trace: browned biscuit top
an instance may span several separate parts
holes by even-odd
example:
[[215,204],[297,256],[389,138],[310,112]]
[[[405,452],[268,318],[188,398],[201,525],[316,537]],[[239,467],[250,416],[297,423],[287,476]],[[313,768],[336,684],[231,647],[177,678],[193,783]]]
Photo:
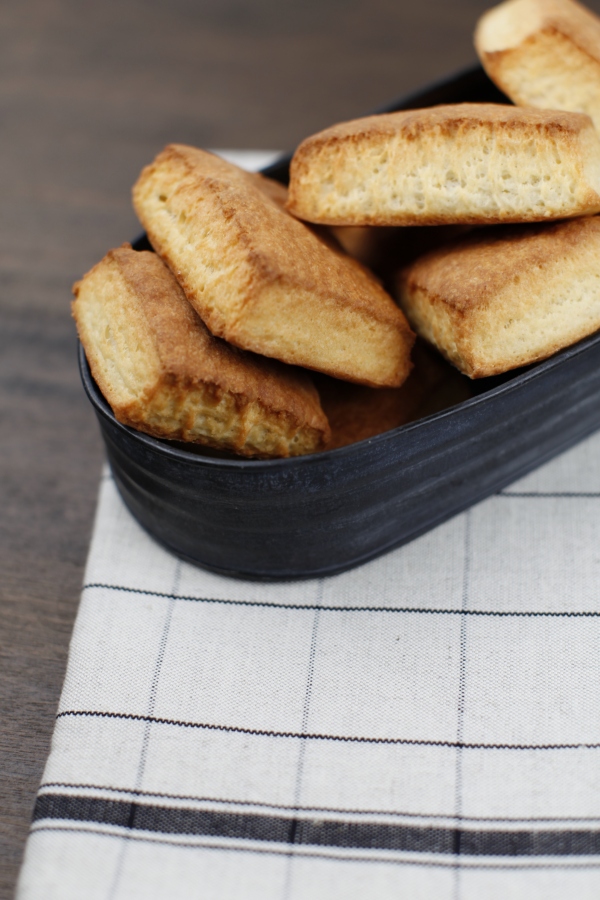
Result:
[[592,235],[600,235],[600,217],[584,217],[550,224],[515,226],[497,226],[478,230],[466,237],[447,244],[421,257],[403,272],[401,278],[409,290],[417,288],[426,293],[433,303],[440,302],[458,311],[466,312],[484,306],[506,286],[519,283],[521,276],[571,253],[579,247],[583,238]]
[[299,165],[306,150],[348,139],[359,141],[365,138],[390,137],[400,134],[409,141],[435,129],[441,137],[453,137],[459,129],[478,129],[483,126],[506,125],[518,130],[553,132],[577,135],[583,130],[590,128],[590,119],[586,114],[545,109],[516,107],[506,104],[478,103],[459,103],[371,116],[336,124],[306,139],[298,147],[291,166]]
[[403,314],[372,273],[344,253],[327,232],[303,224],[284,210],[285,187],[256,174],[248,173],[208,152],[181,145],[170,145],[142,172],[133,190],[135,208],[156,251],[175,274],[188,299],[212,333],[241,348],[282,361],[373,386],[397,386],[407,377],[410,367],[409,357],[413,336]]
[[[330,300],[337,300],[340,304],[366,310],[380,321],[397,323],[403,318],[401,313],[371,273],[355,260],[348,257],[327,235],[300,222],[285,210],[286,190],[283,186],[258,174],[249,173],[206,151],[185,145],[168,145],[142,173],[134,190],[134,205],[159,251],[174,268],[174,263],[160,239],[152,234],[152,226],[140,201],[146,185],[157,170],[170,171],[174,190],[179,195],[187,194],[192,207],[199,193],[206,191],[216,197],[225,217],[235,223],[238,240],[250,255],[252,264],[261,282],[278,282],[292,285],[317,294],[326,293]],[[252,302],[252,286],[245,295],[247,303]],[[177,272],[185,290],[186,284],[185,273]]]

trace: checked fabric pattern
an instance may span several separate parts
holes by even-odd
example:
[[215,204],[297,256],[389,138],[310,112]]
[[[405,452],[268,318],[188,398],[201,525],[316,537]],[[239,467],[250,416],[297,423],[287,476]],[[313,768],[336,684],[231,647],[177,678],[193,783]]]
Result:
[[106,473],[50,758],[43,777],[17,895],[20,900],[108,900],[174,898],[290,900],[403,897],[460,900],[487,898],[597,898],[600,888],[600,437],[596,435],[516,484],[410,544],[356,570],[326,580],[266,585],[223,578],[186,565],[159,548],[130,517]]
[[[329,900],[565,900],[597,900],[600,891],[600,433],[529,476],[416,541],[354,571],[327,580],[265,585],[222,578],[184,564],[156,545],[125,511],[108,471],[103,478],[94,534],[51,750],[38,796],[17,893],[18,900]],[[275,154],[223,153],[248,169],[266,165]]]

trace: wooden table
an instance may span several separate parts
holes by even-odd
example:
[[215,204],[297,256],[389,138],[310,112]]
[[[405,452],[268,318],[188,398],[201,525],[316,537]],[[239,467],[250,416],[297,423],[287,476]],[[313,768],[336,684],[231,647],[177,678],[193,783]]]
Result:
[[[0,100],[3,131],[0,147],[0,311],[1,512],[0,517],[0,897],[12,896],[35,794],[49,746],[91,530],[103,450],[94,418],[82,392],[77,371],[75,332],[69,313],[70,284],[111,248],[139,231],[130,204],[130,188],[140,168],[167,142],[175,140],[215,148],[293,148],[302,137],[340,119],[349,118],[475,61],[470,38],[477,16],[489,5],[482,0],[296,0],[292,2],[225,0],[109,0],[96,4],[65,0],[20,0],[2,7]],[[591,5],[600,13],[600,0]]]

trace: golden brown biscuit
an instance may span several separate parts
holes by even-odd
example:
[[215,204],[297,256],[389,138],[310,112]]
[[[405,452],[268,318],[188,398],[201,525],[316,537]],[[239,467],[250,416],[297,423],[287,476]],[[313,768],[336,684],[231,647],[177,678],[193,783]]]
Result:
[[571,217],[600,211],[600,142],[589,117],[574,113],[519,108],[496,104],[458,104],[381,115],[339,124],[303,141],[292,159],[288,207],[292,213],[308,221],[333,225],[401,225],[476,224],[533,221]]
[[322,449],[329,438],[329,428],[313,384],[303,372],[231,347],[210,333],[187,301],[171,272],[153,252],[135,252],[127,245],[112,251],[74,286],[73,313],[93,376],[120,422],[157,437],[194,442],[248,456],[266,457],[300,455]]
[[414,337],[401,311],[369,272],[321,236],[284,211],[285,188],[258,175],[250,174],[206,152],[189,147],[176,145],[167,147],[141,175],[134,189],[134,205],[154,247],[174,272],[187,297],[212,332],[239,347],[345,379],[375,386],[399,386],[410,372],[410,350]]
[[463,372],[473,378],[496,374],[543,359],[600,328],[600,217],[588,217],[560,223],[483,229],[452,245],[446,246],[423,257],[404,270],[399,277],[399,300],[417,333],[432,343]]
[[516,103],[520,105],[587,113],[600,131],[600,18],[575,0],[509,0],[490,10],[481,17],[475,32],[475,45],[482,63],[491,79]]

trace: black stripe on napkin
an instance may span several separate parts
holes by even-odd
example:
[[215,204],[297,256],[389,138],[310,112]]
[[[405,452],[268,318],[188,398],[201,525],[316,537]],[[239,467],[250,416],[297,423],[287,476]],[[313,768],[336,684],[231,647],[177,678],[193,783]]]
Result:
[[600,830],[477,830],[324,819],[312,819],[252,813],[197,810],[134,802],[58,794],[45,794],[37,798],[33,821],[52,819],[98,823],[142,831],[174,835],[184,835],[347,849],[394,851],[418,853],[503,857],[582,856],[600,855]]
[[139,721],[168,726],[272,738],[325,741],[348,743],[383,745],[423,746],[452,749],[473,750],[551,751],[600,749],[600,742],[590,743],[581,742],[570,744],[527,744],[475,743],[460,741],[412,738],[376,737],[349,735],[341,735],[305,732],[287,732],[228,725],[187,721],[137,714],[87,710],[63,710],[55,718],[76,717],[102,718],[129,721]]
[[174,594],[105,583],[88,583],[83,585],[83,591],[97,589],[153,597],[187,603],[287,610],[299,612],[316,611],[347,614],[374,613],[382,613],[439,616],[465,616],[479,618],[600,618],[600,609],[585,610],[557,610],[553,611],[535,610],[514,610],[410,607],[388,606],[336,606],[313,603],[290,603],[265,601],[221,599],[213,597]]

